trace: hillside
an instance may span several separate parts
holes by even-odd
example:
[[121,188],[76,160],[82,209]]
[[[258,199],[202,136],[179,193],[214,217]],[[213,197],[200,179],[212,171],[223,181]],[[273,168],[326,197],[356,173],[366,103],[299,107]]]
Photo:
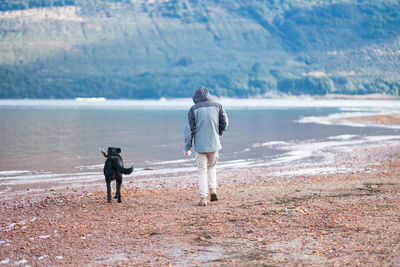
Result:
[[67,98],[100,96],[110,98],[137,98],[188,97],[200,85],[209,86],[216,95],[240,97],[286,94],[313,94],[340,93],[351,94],[382,93],[399,96],[400,80],[400,5],[398,1],[312,0],[261,0],[257,1],[233,0],[157,0],[149,1],[131,0],[5,0],[0,5],[0,98]]

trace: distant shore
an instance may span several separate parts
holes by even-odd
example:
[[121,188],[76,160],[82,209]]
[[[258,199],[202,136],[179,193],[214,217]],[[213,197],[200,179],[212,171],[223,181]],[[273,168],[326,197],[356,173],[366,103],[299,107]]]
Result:
[[[400,96],[396,96],[383,94],[337,94],[315,95],[291,95],[280,93],[278,94],[269,94],[261,96],[251,96],[247,98],[232,97],[228,97],[222,96],[217,98],[222,99],[240,99],[244,100],[249,99],[249,100],[254,99],[267,99],[300,99],[298,100],[307,99],[323,100],[326,99],[349,100],[353,99],[358,100],[399,100]],[[0,101],[38,101],[57,100],[66,101],[89,102],[93,102],[116,101],[121,100],[128,101],[156,101],[167,102],[172,99],[177,100],[191,100],[191,97],[176,98],[172,97],[150,98],[137,99],[133,98],[126,98],[118,99],[114,98],[96,97],[87,97],[85,98],[79,97],[75,98],[9,98],[11,99],[4,98],[0,98]]]
[[320,96],[313,96],[313,98],[318,99],[359,99],[378,100],[395,100],[400,99],[400,96],[396,96],[383,94],[375,94],[357,95],[337,94],[326,94],[328,95]]
[[348,119],[355,122],[366,122],[379,124],[392,125],[400,125],[400,113],[392,113],[394,114],[378,115],[359,116],[347,118]]

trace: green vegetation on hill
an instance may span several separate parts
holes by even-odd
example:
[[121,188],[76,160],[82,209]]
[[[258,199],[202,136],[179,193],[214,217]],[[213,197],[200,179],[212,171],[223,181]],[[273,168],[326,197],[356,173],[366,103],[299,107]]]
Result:
[[288,46],[295,51],[316,49],[319,50],[332,47],[333,42],[336,49],[344,49],[355,46],[362,46],[371,41],[389,38],[398,37],[400,33],[400,5],[394,5],[379,1],[369,3],[359,4],[345,3],[345,2],[328,5],[315,6],[309,9],[299,8],[294,8],[285,13],[283,19],[278,19],[273,23],[279,30],[283,34],[283,38],[288,41]]
[[75,0],[3,0],[0,4],[0,11],[22,10],[24,10],[32,8],[51,7],[71,5],[74,5]]
[[68,98],[101,96],[109,98],[136,98],[189,97],[198,86],[203,85],[212,88],[215,95],[237,97],[264,96],[278,94],[299,94],[322,95],[327,93],[356,94],[379,93],[399,96],[400,3],[396,1],[321,0],[317,1],[305,0],[180,0],[158,1],[100,0],[5,0],[0,3],[0,98]]

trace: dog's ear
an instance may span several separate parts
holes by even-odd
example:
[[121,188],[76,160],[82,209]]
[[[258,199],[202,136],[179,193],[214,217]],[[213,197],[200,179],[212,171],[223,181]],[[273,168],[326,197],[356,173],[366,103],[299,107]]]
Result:
[[108,147],[108,155],[114,155],[119,154],[121,153],[121,149],[119,148],[112,147]]
[[107,157],[107,155],[103,148],[99,148],[100,152],[105,156],[103,157]]

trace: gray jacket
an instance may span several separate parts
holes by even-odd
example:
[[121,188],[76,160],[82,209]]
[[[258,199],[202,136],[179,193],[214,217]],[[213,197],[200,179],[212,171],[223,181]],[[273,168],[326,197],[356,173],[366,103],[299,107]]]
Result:
[[195,92],[193,98],[195,105],[190,108],[185,126],[184,136],[185,142],[185,151],[189,151],[192,147],[193,141],[194,143],[195,151],[200,153],[215,152],[221,149],[222,147],[220,143],[220,137],[226,129],[228,125],[228,118],[221,104],[214,102],[206,87],[200,87]]

